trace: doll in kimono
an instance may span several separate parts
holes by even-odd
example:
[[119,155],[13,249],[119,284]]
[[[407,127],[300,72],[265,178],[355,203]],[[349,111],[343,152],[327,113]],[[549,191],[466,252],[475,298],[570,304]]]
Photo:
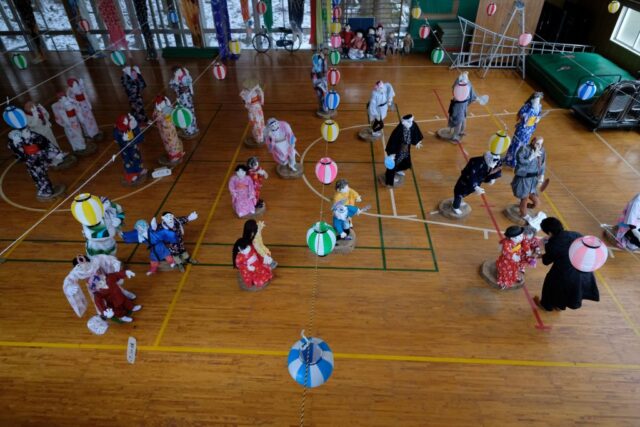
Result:
[[182,130],[185,138],[194,138],[199,132],[195,111],[195,107],[193,99],[194,94],[193,85],[193,80],[188,70],[183,67],[173,67],[173,77],[169,83],[170,88],[176,93],[177,103],[183,106],[191,112],[193,119],[190,125],[186,129]]
[[402,117],[401,122],[392,132],[385,148],[386,155],[391,158],[394,164],[393,168],[387,168],[385,175],[385,185],[392,188],[400,179],[395,175],[404,175],[406,170],[412,168],[411,155],[411,146],[415,146],[418,150],[422,148],[422,144],[423,136],[411,113]]
[[114,140],[122,151],[120,154],[123,161],[124,171],[124,179],[127,184],[136,184],[142,181],[146,175],[147,170],[143,168],[141,155],[138,146],[143,140],[143,135],[142,135],[136,119],[130,114],[123,114],[117,120],[114,129]]
[[623,249],[634,251],[640,250],[640,193],[638,193],[629,202],[618,219],[615,239],[616,237],[617,246]]
[[118,283],[126,278],[130,278],[136,276],[131,270],[121,271],[105,274],[96,274],[91,276],[88,281],[88,288],[92,295],[97,310],[103,318],[111,319],[120,323],[129,323],[133,321],[131,314],[140,310],[143,306],[134,304],[133,301],[126,297]]
[[536,129],[539,122],[546,114],[542,113],[541,101],[543,97],[543,92],[534,92],[527,100],[518,112],[518,120],[516,124],[514,135],[509,146],[504,162],[505,165],[514,169],[517,164],[517,154],[520,148],[529,143]]
[[58,93],[58,101],[52,105],[55,121],[59,125],[63,128],[66,136],[74,152],[79,154],[85,151],[87,147],[81,124],[79,120],[80,111],[80,107],[75,101],[68,97],[63,93]]
[[230,178],[228,186],[232,199],[232,206],[238,217],[242,218],[251,215],[255,214],[257,202],[253,180],[248,174],[248,168],[244,165],[238,165],[235,170],[235,174]]
[[268,173],[260,166],[258,157],[252,156],[247,161],[248,173],[252,180],[254,185],[255,196],[256,202],[256,208],[264,207],[264,201],[260,197],[261,189],[263,185],[264,180],[268,179]]
[[268,150],[272,154],[274,159],[279,165],[286,166],[293,171],[297,171],[296,158],[297,152],[295,148],[296,138],[289,124],[283,121],[279,121],[274,118],[270,118],[267,123],[267,127],[266,131],[265,140]]
[[270,265],[266,263],[264,259],[257,251],[249,239],[243,237],[237,240],[234,245],[232,253],[232,257],[233,267],[237,269],[245,285],[250,288],[262,288],[267,285],[271,281],[273,274]]
[[121,82],[129,101],[131,112],[133,116],[141,126],[146,127],[149,123],[149,119],[145,111],[142,93],[147,86],[138,66],[125,66],[122,71]]
[[521,280],[520,276],[521,264],[523,260],[522,251],[523,231],[523,227],[517,226],[509,226],[504,234],[504,238],[500,242],[501,248],[501,252],[496,262],[497,276],[497,283],[501,289],[508,289]]
[[170,212],[164,212],[161,217],[161,228],[175,233],[176,238],[176,242],[167,244],[173,258],[178,265],[179,271],[184,271],[184,267],[183,265],[188,263],[197,264],[197,260],[191,257],[185,246],[184,239],[184,225],[196,220],[198,216],[197,212],[193,211],[188,216],[176,216]]
[[265,123],[263,110],[264,100],[264,92],[258,83],[254,81],[244,81],[244,89],[240,92],[240,96],[244,102],[245,107],[248,112],[249,121],[251,125],[252,138],[256,144],[264,144],[264,133]]
[[253,219],[249,219],[244,224],[242,237],[248,239],[255,250],[262,258],[264,264],[269,265],[272,270],[277,267],[277,262],[273,260],[270,250],[264,245],[262,237],[262,231],[265,227],[264,221],[256,221]]
[[31,131],[44,137],[48,142],[50,147],[55,148],[47,151],[51,165],[54,167],[62,163],[69,154],[62,151],[52,130],[52,125],[50,121],[50,116],[47,110],[40,104],[36,104],[30,101],[24,105],[27,119],[27,125]]
[[483,154],[485,155],[470,158],[463,170],[454,187],[454,199],[452,205],[453,212],[458,215],[462,214],[461,206],[463,198],[475,192],[478,196],[486,193],[482,187],[483,183],[488,183],[492,186],[497,178],[501,177],[501,157],[488,151]]
[[355,36],[352,40],[350,46],[349,45],[348,57],[353,60],[359,60],[365,58],[365,52],[367,48],[367,42],[365,39],[362,31],[358,30]]
[[177,237],[175,232],[163,228],[158,229],[155,218],[151,221],[151,226],[144,220],[137,220],[133,230],[121,233],[121,237],[125,243],[133,243],[146,245],[149,252],[150,266],[147,275],[151,275],[156,273],[161,261],[166,261],[173,269],[176,265],[175,261],[167,245],[177,243]]
[[524,227],[522,245],[522,257],[520,271],[524,272],[525,268],[530,267],[536,267],[538,258],[542,252],[542,247],[540,239],[536,237],[537,230],[533,227],[527,226]]
[[78,112],[78,117],[84,133],[87,137],[93,140],[101,140],[104,134],[100,131],[92,110],[92,106],[86,94],[84,83],[82,79],[71,78],[67,80],[68,89],[66,93],[67,97],[74,100],[79,107]]
[[350,24],[345,24],[345,25],[340,34],[341,39],[342,43],[341,50],[342,48],[342,57],[348,57],[349,50],[351,45],[351,41],[352,41],[355,35],[351,28]]
[[[172,112],[172,105],[170,100],[166,96],[157,95],[155,102],[155,107],[153,115],[153,120],[157,128],[166,153],[166,162],[170,166],[179,164],[182,160],[185,154],[183,144],[179,137],[171,116]],[[164,162],[163,158],[160,162]]]

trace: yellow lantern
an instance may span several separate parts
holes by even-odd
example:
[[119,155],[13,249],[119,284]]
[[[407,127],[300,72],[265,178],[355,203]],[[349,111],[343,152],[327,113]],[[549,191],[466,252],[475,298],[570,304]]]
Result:
[[419,19],[422,15],[422,11],[420,7],[418,6],[416,6],[411,9],[411,14],[414,19]]
[[229,49],[231,52],[232,53],[236,55],[239,55],[241,51],[241,45],[240,41],[234,40],[233,40],[229,42]]
[[341,30],[341,24],[338,22],[332,22],[330,28],[332,33],[339,34]]
[[328,142],[332,142],[336,141],[339,135],[339,127],[337,123],[331,120],[325,120],[321,127],[321,133],[324,140]]
[[93,226],[97,224],[102,220],[104,213],[104,208],[102,203],[98,197],[87,193],[83,193],[78,195],[77,195],[71,205],[71,212],[74,218],[83,225],[88,226]]
[[609,13],[613,14],[617,13],[620,7],[620,2],[616,0],[612,0],[608,5],[608,9]]
[[511,142],[510,138],[505,130],[499,130],[491,137],[489,141],[490,151],[494,154],[499,155],[504,154],[507,150]]

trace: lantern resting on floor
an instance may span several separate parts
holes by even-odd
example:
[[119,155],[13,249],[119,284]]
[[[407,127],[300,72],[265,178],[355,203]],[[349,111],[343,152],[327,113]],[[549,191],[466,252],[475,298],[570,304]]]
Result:
[[462,214],[460,208],[463,198],[474,192],[479,195],[484,194],[484,189],[480,186],[484,183],[494,184],[495,180],[501,176],[501,161],[500,156],[487,151],[483,156],[474,157],[470,158],[467,164],[461,172],[461,174],[456,183],[454,189],[454,200],[452,206],[453,211],[458,215]]

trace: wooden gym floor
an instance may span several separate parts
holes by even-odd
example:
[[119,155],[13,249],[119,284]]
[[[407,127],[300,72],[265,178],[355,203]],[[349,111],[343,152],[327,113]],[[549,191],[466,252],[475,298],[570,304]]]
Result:
[[[120,243],[118,254],[138,275],[126,283],[144,306],[131,325],[111,325],[105,336],[93,336],[70,308],[60,288],[73,256],[84,251],[80,227],[67,211],[54,212],[7,254],[8,261],[0,266],[0,425],[301,425],[536,425],[640,425],[640,316],[639,257],[617,251],[597,275],[602,301],[585,303],[579,311],[541,313],[531,307],[529,297],[539,293],[547,267],[541,266],[527,272],[527,290],[497,291],[488,287],[478,275],[479,264],[498,253],[494,221],[501,230],[510,224],[500,211],[513,201],[509,173],[487,190],[487,206],[475,195],[467,199],[474,210],[461,229],[419,220],[452,223],[433,212],[441,199],[450,197],[465,155],[480,155],[501,120],[513,131],[517,110],[536,87],[511,72],[491,71],[485,81],[472,71],[471,78],[478,93],[491,95],[489,110],[473,105],[464,144],[458,147],[436,139],[432,133],[443,125],[451,86],[458,72],[432,65],[423,56],[397,57],[375,64],[341,63],[339,122],[342,129],[338,142],[328,145],[319,140],[321,120],[315,117],[315,98],[309,79],[310,53],[255,55],[246,51],[221,82],[214,79],[206,61],[183,61],[194,77],[205,72],[195,86],[200,138],[186,142],[187,159],[171,176],[133,190],[120,186],[121,162],[118,158],[82,190],[118,200],[126,210],[128,226],[166,210],[182,215],[196,209],[201,218],[186,227],[186,238],[201,263],[184,274],[169,272],[146,278],[147,250]],[[551,183],[543,199],[543,211],[561,218],[570,229],[600,236],[600,223],[613,223],[629,199],[639,190],[640,152],[637,133],[607,131],[590,133],[566,111],[544,101],[552,111],[539,125],[537,134],[545,137]],[[358,248],[351,254],[315,259],[305,245],[306,230],[320,217],[321,199],[302,181],[279,180],[267,149],[248,149],[240,142],[247,131],[246,113],[237,94],[242,80],[253,75],[262,82],[266,95],[265,115],[289,121],[296,135],[311,188],[331,197],[332,187],[323,188],[314,177],[314,163],[326,153],[339,163],[339,177],[347,178],[376,215],[403,215],[406,219],[357,216]],[[231,245],[241,234],[243,222],[233,215],[226,180],[237,163],[257,154],[271,175],[263,190],[267,205],[265,239],[279,264],[273,284],[262,293],[240,292],[230,262]],[[383,171],[383,146],[359,141],[356,133],[366,120],[364,107],[375,80],[389,80],[395,87],[400,114],[413,112],[425,136],[424,148],[413,155],[414,167],[403,186],[392,193],[376,184],[375,175]],[[98,119],[107,136],[96,154],[67,171],[50,173],[54,181],[72,187],[94,173],[117,149],[109,136],[116,116],[129,109],[119,82],[120,72],[107,58],[90,61],[31,91],[29,97],[48,106],[69,76],[85,78]],[[6,247],[43,216],[50,205],[37,202],[28,174],[4,149],[2,156],[1,247]],[[303,328],[328,342],[335,354],[335,373],[325,385],[306,391],[288,376],[285,357]],[[2,93],[12,96],[79,61],[69,53],[19,73],[3,61]],[[166,89],[174,61],[151,64],[136,55],[148,84],[145,102]],[[156,129],[148,131],[142,149],[146,166],[153,168],[162,150]],[[137,362],[130,366],[125,357],[127,337],[138,338]],[[323,217],[330,220],[328,203],[322,204]]]

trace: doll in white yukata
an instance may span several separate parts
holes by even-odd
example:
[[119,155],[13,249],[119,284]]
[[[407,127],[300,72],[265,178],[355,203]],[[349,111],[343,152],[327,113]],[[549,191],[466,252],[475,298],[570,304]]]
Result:
[[101,140],[104,134],[100,131],[92,110],[92,106],[86,95],[84,83],[82,79],[71,78],[67,80],[68,89],[66,94],[69,98],[74,100],[79,107],[78,110],[78,118],[79,120],[85,135],[89,138],[95,140]]
[[180,271],[184,271],[184,267],[183,264],[191,263],[192,264],[197,264],[197,260],[193,259],[186,249],[184,241],[184,225],[196,220],[198,216],[197,212],[193,211],[189,215],[176,217],[172,212],[164,212],[161,217],[161,228],[174,232],[176,236],[176,243],[170,243],[167,245]]
[[280,165],[285,165],[293,171],[297,171],[296,158],[297,152],[295,149],[296,138],[289,124],[283,121],[279,121],[274,118],[270,118],[267,123],[267,131],[265,136],[265,140],[268,150],[273,156],[275,161]]
[[169,83],[170,88],[176,93],[177,103],[188,109],[192,114],[192,123],[187,128],[182,131],[186,138],[193,138],[199,133],[199,129],[197,125],[197,120],[195,112],[195,107],[193,99],[194,94],[193,85],[193,80],[188,70],[183,67],[174,67],[173,71],[174,75],[172,79]]
[[85,151],[87,148],[81,124],[79,120],[80,108],[77,103],[63,93],[58,93],[58,101],[52,105],[55,120],[57,124],[63,127],[66,136],[74,152],[79,154]]
[[52,130],[52,125],[50,121],[50,116],[47,110],[40,104],[36,104],[30,101],[25,104],[25,111],[27,119],[27,125],[31,131],[44,137],[49,143],[51,147],[57,148],[57,150],[49,150],[48,153],[50,163],[54,167],[62,163],[69,154],[62,151]]
[[264,93],[258,82],[249,80],[244,82],[244,89],[240,92],[240,96],[244,102],[245,107],[248,112],[249,121],[252,127],[252,137],[256,145],[257,144],[264,144],[264,130],[265,126],[264,115],[262,106],[264,105]]
[[393,100],[395,96],[394,90],[390,83],[386,83],[382,81],[377,81],[373,90],[369,101],[367,105],[368,115],[372,130],[372,137],[377,138],[381,137],[384,124],[389,108],[393,108]]

